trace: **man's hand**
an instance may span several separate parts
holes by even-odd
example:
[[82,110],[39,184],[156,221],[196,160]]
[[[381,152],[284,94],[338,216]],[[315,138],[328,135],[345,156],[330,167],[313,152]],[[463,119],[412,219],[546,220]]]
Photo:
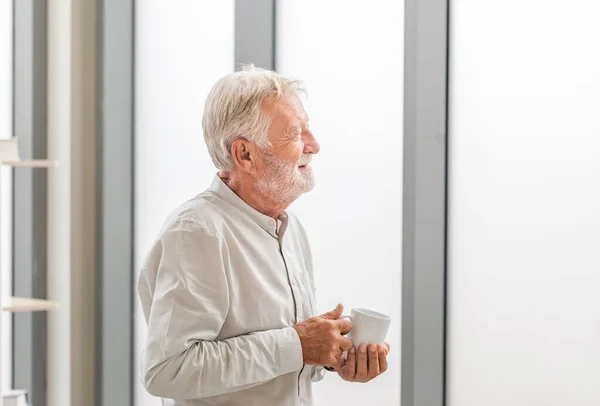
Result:
[[298,334],[301,343],[303,355],[303,362],[309,365],[335,367],[343,352],[349,350],[352,346],[352,342],[343,336],[352,330],[352,324],[348,319],[339,320],[343,311],[343,307],[340,303],[333,311],[312,318],[297,324],[294,327]]
[[352,347],[348,353],[346,361],[341,357],[336,368],[341,378],[350,382],[359,382],[364,383],[369,381],[380,375],[386,371],[388,367],[387,360],[387,355],[390,348],[388,343],[384,345],[371,345],[367,346],[363,344],[357,349]]

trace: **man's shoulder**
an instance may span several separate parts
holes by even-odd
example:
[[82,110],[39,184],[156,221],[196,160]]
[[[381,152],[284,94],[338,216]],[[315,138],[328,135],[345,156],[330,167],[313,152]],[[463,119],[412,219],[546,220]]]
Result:
[[183,203],[173,210],[168,216],[164,226],[163,231],[182,224],[189,225],[202,230],[207,233],[216,235],[221,234],[224,217],[224,212],[223,201],[214,193],[210,191],[206,191],[197,195]]

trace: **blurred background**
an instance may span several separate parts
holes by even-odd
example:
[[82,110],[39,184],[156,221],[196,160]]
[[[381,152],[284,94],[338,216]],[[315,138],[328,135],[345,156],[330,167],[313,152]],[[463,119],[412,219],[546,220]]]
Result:
[[169,211],[209,186],[215,172],[202,138],[201,119],[206,95],[216,79],[248,62],[302,79],[309,93],[304,104],[322,151],[313,161],[319,185],[292,206],[308,231],[314,255],[319,313],[331,310],[339,301],[347,307],[367,307],[391,315],[389,371],[366,385],[345,383],[333,374],[314,386],[316,404],[432,406],[596,406],[600,404],[600,167],[600,53],[594,50],[600,34],[600,3],[595,1],[487,0],[302,0],[0,0],[0,140],[18,140],[19,158],[5,158],[6,147],[0,146],[0,289],[3,309],[0,328],[0,375],[3,394],[24,389],[32,406],[160,406],[140,385],[138,366],[146,331],[135,288],[139,266]]

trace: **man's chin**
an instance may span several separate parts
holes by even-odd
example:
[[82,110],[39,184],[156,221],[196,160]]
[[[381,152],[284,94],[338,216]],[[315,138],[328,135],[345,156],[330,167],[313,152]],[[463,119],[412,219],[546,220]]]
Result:
[[314,178],[311,173],[310,177],[303,179],[303,189],[302,187],[303,192],[301,193],[307,193],[313,190],[315,186],[315,182],[316,183]]
[[315,182],[313,181],[305,188],[304,193],[312,192],[310,191],[314,190],[315,186]]
[[313,190],[315,185],[314,186],[314,182],[304,184],[301,188],[297,188],[295,191],[291,191],[288,195],[286,200],[291,204],[293,202],[297,200],[300,196]]

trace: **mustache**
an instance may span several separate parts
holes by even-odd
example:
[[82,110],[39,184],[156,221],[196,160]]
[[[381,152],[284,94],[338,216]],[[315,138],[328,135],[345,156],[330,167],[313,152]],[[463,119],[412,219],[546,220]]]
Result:
[[310,154],[303,154],[301,158],[298,163],[298,166],[301,166],[310,164],[312,160],[312,155]]

